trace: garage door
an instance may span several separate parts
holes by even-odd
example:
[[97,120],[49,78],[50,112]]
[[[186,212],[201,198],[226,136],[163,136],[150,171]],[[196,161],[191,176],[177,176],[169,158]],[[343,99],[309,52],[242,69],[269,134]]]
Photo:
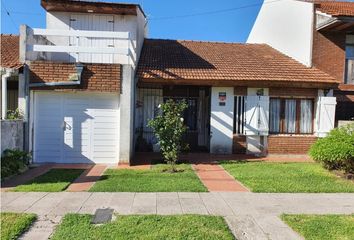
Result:
[[49,162],[64,163],[118,163],[119,129],[119,99],[118,95],[108,94],[74,93],[35,92],[34,145],[34,161],[37,163]]

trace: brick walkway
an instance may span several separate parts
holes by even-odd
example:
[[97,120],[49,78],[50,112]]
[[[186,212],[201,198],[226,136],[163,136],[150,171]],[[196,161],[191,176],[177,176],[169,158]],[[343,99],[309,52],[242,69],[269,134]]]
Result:
[[202,163],[200,164],[192,164],[193,168],[198,176],[202,182],[207,188],[209,191],[232,192],[249,192],[249,190],[239,182],[236,180],[227,172],[219,165],[215,163]]
[[1,183],[1,191],[7,191],[19,185],[21,185],[45,173],[50,170],[53,166],[53,164],[45,164],[47,165],[43,165],[30,169],[23,173],[19,175],[13,177],[9,179],[2,182]]
[[[75,184],[73,191],[76,189],[86,189],[80,191],[85,191],[88,187],[93,185],[88,184],[94,180],[93,176],[98,173],[99,168],[95,168],[96,166],[89,164],[45,164],[32,168],[21,174],[13,177],[1,183],[1,192],[12,190],[11,189],[19,185],[25,184],[27,182],[33,180],[33,179],[42,175],[52,169],[85,169],[87,170],[76,180],[80,180],[79,184]],[[93,169],[93,172],[89,171]]]
[[102,175],[106,169],[108,167],[105,165],[94,165],[93,167],[85,170],[72,184],[68,187],[66,191],[73,192],[88,191],[99,179]]

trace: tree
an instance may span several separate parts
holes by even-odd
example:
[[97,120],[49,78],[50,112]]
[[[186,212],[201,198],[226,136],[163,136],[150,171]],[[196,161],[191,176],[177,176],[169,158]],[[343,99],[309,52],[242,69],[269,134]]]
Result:
[[176,172],[176,163],[181,152],[187,145],[183,143],[182,138],[188,127],[184,123],[183,114],[184,110],[188,107],[186,101],[176,102],[170,98],[169,100],[159,106],[161,110],[161,114],[149,121],[148,126],[152,128],[156,137],[157,137],[161,152],[165,161],[170,165],[172,172]]

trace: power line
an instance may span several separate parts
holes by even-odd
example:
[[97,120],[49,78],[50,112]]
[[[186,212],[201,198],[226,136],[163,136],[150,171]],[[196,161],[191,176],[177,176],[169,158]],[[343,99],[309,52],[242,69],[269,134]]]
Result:
[[248,8],[259,6],[263,4],[267,4],[281,1],[283,0],[276,0],[272,1],[263,3],[258,3],[246,5],[239,7],[224,9],[217,10],[211,11],[203,12],[192,14],[181,15],[173,16],[167,16],[163,17],[149,18],[149,20],[165,20],[181,18],[185,18],[198,16],[202,16],[216,14],[234,11],[243,9]]
[[5,6],[2,0],[1,1],[1,5],[3,9],[9,17],[11,21],[15,28],[16,30],[18,28],[18,24],[16,24],[15,20],[14,20],[10,14],[10,13]]

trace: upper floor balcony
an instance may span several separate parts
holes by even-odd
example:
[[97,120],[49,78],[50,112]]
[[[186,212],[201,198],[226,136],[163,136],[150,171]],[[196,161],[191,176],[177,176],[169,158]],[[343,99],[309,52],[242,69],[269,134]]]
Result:
[[20,29],[20,43],[21,61],[32,61],[39,60],[63,62],[101,63],[130,64],[135,66],[137,61],[136,46],[130,35],[130,32],[104,31],[67,30],[57,29],[47,29],[31,28],[23,24]]

